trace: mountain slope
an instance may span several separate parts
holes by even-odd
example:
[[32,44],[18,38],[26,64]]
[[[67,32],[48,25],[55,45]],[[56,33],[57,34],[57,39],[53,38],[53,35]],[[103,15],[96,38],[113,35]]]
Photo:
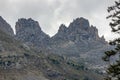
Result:
[[[101,79],[101,75],[98,74],[89,70],[85,69],[84,65],[78,63],[63,57],[64,56],[59,56],[54,54],[50,54],[46,55],[42,53],[38,53],[31,49],[27,46],[17,41],[5,34],[1,32],[0,31],[1,35],[4,35],[4,41],[0,39],[2,47],[1,46],[0,58],[0,80],[63,80],[67,79],[72,80],[80,80],[85,78],[90,79],[97,80]],[[6,40],[9,39],[8,41]]]

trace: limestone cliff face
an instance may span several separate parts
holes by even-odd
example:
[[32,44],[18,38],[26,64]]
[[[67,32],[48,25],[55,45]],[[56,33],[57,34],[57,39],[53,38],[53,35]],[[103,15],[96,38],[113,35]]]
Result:
[[40,27],[38,22],[33,20],[34,19],[29,18],[29,19],[20,18],[22,19],[19,19],[16,23],[16,27],[15,25],[16,31],[16,38],[19,40],[24,42],[28,44],[33,44],[35,46],[39,47],[43,47],[48,44],[49,40],[49,36],[42,31]]
[[15,35],[14,34],[14,33],[10,25],[0,16],[0,30],[1,30],[7,34],[11,36]]

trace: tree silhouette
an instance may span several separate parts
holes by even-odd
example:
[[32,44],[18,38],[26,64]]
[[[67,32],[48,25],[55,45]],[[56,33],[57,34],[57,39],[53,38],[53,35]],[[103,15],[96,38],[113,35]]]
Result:
[[[103,60],[109,62],[109,65],[106,72],[107,72],[107,76],[106,76],[105,80],[120,80],[120,39],[119,37],[117,38],[112,41],[111,40],[109,44],[114,46],[116,47],[112,50],[108,51],[105,52],[105,57],[104,55]],[[115,4],[112,6],[108,7],[107,12],[108,10],[109,16],[108,14],[107,19],[110,19],[111,21],[109,24],[112,30],[112,32],[119,34],[120,34],[120,0],[119,1],[115,1]],[[114,63],[111,59],[112,56],[113,58],[114,56],[115,62]],[[116,55],[119,56],[119,58],[117,58],[115,57]]]

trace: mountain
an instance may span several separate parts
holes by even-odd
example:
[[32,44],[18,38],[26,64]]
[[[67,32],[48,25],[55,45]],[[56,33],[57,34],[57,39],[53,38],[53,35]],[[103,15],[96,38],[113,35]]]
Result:
[[59,55],[63,55],[72,59],[76,59],[76,61],[84,61],[84,63],[86,63],[89,68],[100,68],[97,66],[102,66],[103,70],[106,63],[103,62],[101,58],[106,50],[108,50],[112,48],[105,40],[103,35],[101,38],[98,34],[98,30],[95,26],[91,25],[90,24],[88,20],[82,17],[81,18],[77,18],[73,20],[74,21],[70,23],[69,26],[65,26],[64,24],[61,24],[57,33],[52,37],[51,38],[41,30],[41,29],[38,22],[30,18],[28,19],[22,18],[17,21],[16,24],[15,29],[16,27],[16,33],[15,38],[20,41],[21,41],[27,45],[30,46],[34,46],[35,49],[36,47],[36,51],[41,52],[50,53],[54,53]]
[[61,24],[57,33],[52,37],[50,37],[41,30],[41,27],[40,27],[38,22],[30,18],[27,19],[23,18],[19,19],[16,23],[15,29],[16,27],[16,33],[15,38],[20,41],[21,41],[27,45],[28,46],[32,46],[37,50],[35,51],[41,52],[48,53],[54,53],[60,55],[62,55],[68,57],[72,59],[76,59],[76,61],[84,61],[84,63],[86,63],[89,68],[100,68],[102,67],[104,69],[106,62],[105,64],[101,58],[103,57],[104,53],[106,50],[110,50],[112,47],[105,41],[104,36],[100,37],[98,34],[98,30],[95,26],[91,25],[90,24],[88,20],[82,17],[81,18],[77,18],[73,20],[74,21],[70,23],[69,26],[65,26],[64,24]]
[[[106,64],[101,60],[103,59],[101,59],[104,54],[105,51],[111,49],[111,45],[110,47],[109,44],[105,41],[104,36],[100,37],[98,34],[98,30],[95,26],[91,25],[90,27],[90,24],[88,20],[82,17],[81,18],[77,18],[70,23],[68,27],[63,24],[60,26],[58,32],[52,37],[50,42],[51,42],[50,48],[52,52],[58,54],[62,55],[66,55],[67,57],[69,56],[71,58],[75,59],[79,61],[79,60],[83,60],[87,65],[88,66],[92,68],[98,66],[103,66]],[[92,66],[89,66],[90,65]]]
[[23,42],[24,42],[29,45],[33,45],[37,47],[38,48],[45,48],[48,44],[50,37],[42,31],[40,27],[38,22],[33,20],[34,19],[29,18],[29,19],[22,18],[17,21],[15,26],[16,30],[16,36],[15,36],[17,40],[19,40]]
[[89,21],[86,19],[82,18],[79,18],[75,19],[67,28],[63,23],[60,27],[57,34],[51,38],[51,44],[52,44],[51,46],[54,51],[61,54],[67,54],[69,55],[73,54],[75,55],[82,54],[93,49],[96,49],[102,47],[106,45],[107,45],[109,44],[105,41],[104,37],[99,37],[97,28],[93,26],[90,26]]
[[[91,25],[90,24],[88,20],[82,17],[81,18],[77,18],[73,20],[74,21],[70,23],[69,26],[65,26],[64,24],[61,24],[57,33],[52,37],[51,38],[41,30],[41,27],[40,27],[38,22],[30,18],[27,19],[23,18],[19,19],[16,23],[15,29],[16,27],[16,33],[15,38],[20,41],[21,41],[27,45],[30,46],[34,46],[35,49],[36,47],[36,51],[41,52],[50,53],[54,53],[59,55],[63,55],[72,59],[72,58],[78,60],[79,63],[79,59],[80,60],[84,61],[87,65],[87,66],[91,67],[92,68],[98,66],[105,66],[105,64],[102,60],[101,57],[103,56],[104,52],[105,51],[111,49],[112,47],[105,41],[104,36],[100,37],[98,34],[98,30],[95,26]],[[97,62],[98,60],[99,62],[99,63]],[[93,65],[91,66],[88,65]]]
[[0,29],[4,32],[11,36],[14,36],[14,33],[10,25],[0,16]]
[[[33,47],[37,44],[33,43],[28,38],[28,41],[24,41],[24,36],[23,37],[23,39],[19,37],[16,37],[17,34],[13,36],[10,35],[1,28],[0,29],[0,80],[99,80],[103,79],[102,74],[99,74],[94,71],[89,70],[91,69],[87,69],[83,62],[76,62],[76,61],[66,57],[51,53],[45,53],[36,51],[35,47]],[[29,28],[27,27],[33,27],[31,23],[30,21],[29,25],[30,26],[25,26],[23,34],[21,33],[23,31],[20,31],[21,36],[23,35],[24,35],[24,31],[26,34],[25,33],[26,38],[28,34],[29,37]],[[26,25],[26,21],[21,24],[16,24],[20,26],[16,28],[20,28],[18,31],[21,29],[23,23]],[[35,29],[34,28],[32,33],[37,32],[37,30]],[[33,46],[25,43],[29,42],[33,44]],[[39,26],[35,26],[37,27],[39,31],[38,32],[39,33],[40,29]],[[6,30],[12,27],[9,26],[10,27],[6,28],[4,29]],[[35,23],[33,20],[29,20],[32,21],[33,21],[34,24],[33,25],[35,25]],[[43,38],[37,41],[42,41]],[[41,36],[41,34],[39,34],[39,36]],[[24,20],[27,21],[29,21],[28,20]],[[35,39],[37,38],[35,37],[34,37]],[[39,47],[39,46],[40,45],[36,46]],[[28,28],[28,33],[27,31]],[[40,32],[41,33],[42,33],[42,31]],[[32,31],[31,29],[30,31]],[[38,37],[37,39],[39,39]]]

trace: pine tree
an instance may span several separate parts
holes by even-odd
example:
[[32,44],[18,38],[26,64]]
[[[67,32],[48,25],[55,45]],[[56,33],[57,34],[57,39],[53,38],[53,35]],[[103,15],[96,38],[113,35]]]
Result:
[[[105,57],[104,55],[103,60],[109,62],[109,65],[106,72],[107,72],[107,78],[106,76],[105,80],[120,80],[120,42],[120,38],[118,38],[114,39],[112,42],[111,40],[109,44],[114,46],[116,47],[112,50],[108,51],[105,52]],[[120,34],[120,0],[119,1],[115,1],[115,4],[112,6],[108,7],[107,12],[108,10],[109,16],[108,14],[107,19],[110,19],[111,21],[109,24],[112,30],[112,32],[119,34]],[[111,57],[115,57],[113,58],[116,59],[114,63],[112,60],[111,62]],[[117,60],[116,57],[115,58],[116,55],[119,56],[119,58]]]

